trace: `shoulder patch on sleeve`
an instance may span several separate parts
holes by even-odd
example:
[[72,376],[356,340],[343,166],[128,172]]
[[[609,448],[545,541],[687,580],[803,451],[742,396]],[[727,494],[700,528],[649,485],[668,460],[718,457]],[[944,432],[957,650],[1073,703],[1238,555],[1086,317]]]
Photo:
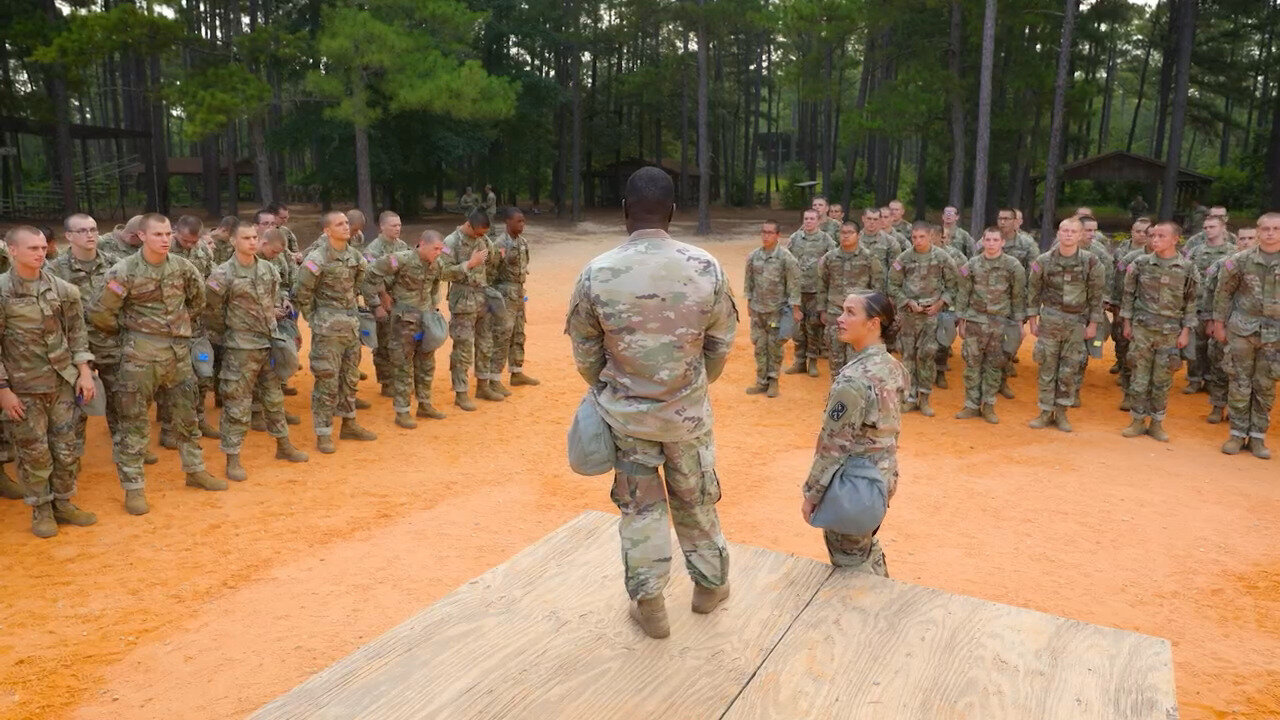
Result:
[[1230,257],[1225,260],[1225,267],[1229,270],[1233,270],[1235,266],[1233,261]]
[[211,288],[217,291],[221,291],[221,286],[218,281],[216,276],[212,276],[207,280],[207,285]]
[[959,268],[959,273],[967,277],[970,272],[969,265],[966,263]]
[[1041,268],[1037,260],[1033,260],[1030,265],[1031,272],[1039,272]]
[[902,270],[903,266],[901,262],[897,260],[896,259],[893,263],[892,267],[897,270]]
[[302,264],[314,274],[319,274],[320,270],[319,266],[312,260],[307,260]]
[[389,255],[389,261],[388,261],[390,265],[393,270],[398,268],[399,262],[395,254]]
[[834,421],[838,421],[847,413],[848,409],[847,405],[842,401],[837,401],[832,406],[828,413],[829,418]]
[[446,255],[452,256],[453,253],[449,245],[446,243],[443,247],[441,252]]
[[106,287],[116,294],[123,297],[125,294],[125,289],[117,280],[112,280],[107,283]]

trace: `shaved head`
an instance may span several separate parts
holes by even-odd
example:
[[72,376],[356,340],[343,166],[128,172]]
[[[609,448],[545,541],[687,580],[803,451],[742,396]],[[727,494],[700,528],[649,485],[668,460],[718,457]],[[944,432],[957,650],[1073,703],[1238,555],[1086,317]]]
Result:
[[624,197],[624,214],[627,219],[628,230],[633,232],[642,229],[667,229],[674,211],[675,197],[675,188],[671,177],[662,169],[650,166],[639,169],[630,176],[626,185]]

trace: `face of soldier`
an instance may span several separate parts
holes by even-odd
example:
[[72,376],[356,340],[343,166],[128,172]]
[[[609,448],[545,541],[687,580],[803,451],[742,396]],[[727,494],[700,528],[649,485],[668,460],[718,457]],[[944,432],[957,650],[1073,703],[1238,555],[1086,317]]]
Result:
[[842,249],[846,251],[851,252],[857,249],[859,238],[858,232],[854,226],[845,224],[841,226],[840,233],[840,244]]
[[526,225],[526,220],[523,214],[518,213],[506,219],[506,230],[508,235],[512,237],[518,237],[524,232]]
[[142,248],[153,256],[163,258],[167,255],[171,247],[173,234],[170,222],[166,219],[159,222],[147,222],[141,230]]
[[954,207],[948,206],[943,210],[942,218],[944,225],[948,227],[953,226],[958,220],[958,210]]
[[1079,246],[1080,240],[1080,235],[1083,233],[1082,226],[1079,222],[1069,219],[1061,223],[1058,229],[1057,238],[1060,249],[1063,253],[1069,255],[1074,253]]
[[1016,232],[1015,217],[1014,213],[1002,211],[998,214],[997,221],[997,225],[1001,232],[1006,236],[1010,236]]
[[821,198],[813,200],[812,205],[812,209],[817,212],[819,219],[827,217],[829,208],[828,203],[825,199],[819,199]]
[[1152,253],[1162,257],[1168,257],[1175,251],[1176,235],[1168,225],[1161,224],[1151,227],[1148,232],[1149,238],[1148,245]]
[[1082,233],[1080,241],[1082,246],[1087,247],[1091,244],[1095,233],[1097,232],[1098,226],[1096,221],[1088,221],[1083,224]]
[[818,221],[818,216],[817,212],[813,210],[809,210],[803,214],[802,227],[806,233],[812,233],[817,229]]
[[988,232],[983,235],[981,242],[983,254],[987,258],[992,259],[999,256],[1002,252],[1004,244],[1004,237],[998,232]]
[[1240,251],[1249,249],[1257,245],[1258,241],[1258,232],[1256,228],[1249,228],[1245,229],[1241,229],[1237,235],[1237,245]]
[[888,207],[889,207],[892,222],[895,223],[902,220],[905,214],[905,208],[903,204],[895,201],[890,203]]
[[488,233],[489,229],[489,225],[484,225],[477,227],[473,227],[469,222],[464,224],[463,228],[463,232],[473,238],[482,236]]
[[198,231],[196,232],[180,232],[176,233],[178,243],[185,249],[191,249],[199,242],[200,236]]
[[289,221],[289,210],[286,208],[281,208],[276,212],[276,217],[278,222],[278,226],[285,226]]
[[763,224],[761,230],[761,240],[762,246],[765,250],[770,251],[777,245],[779,238],[779,232],[776,226],[769,224]]
[[1134,246],[1141,245],[1145,245],[1146,241],[1146,232],[1149,226],[1147,223],[1135,223],[1131,228],[1131,235]]
[[841,341],[848,343],[857,350],[862,350],[871,342],[879,338],[880,334],[879,321],[868,319],[865,309],[865,301],[860,295],[848,295],[845,300],[842,307],[843,313],[837,320],[838,336]]
[[284,245],[282,241],[277,239],[269,240],[261,239],[258,254],[263,258],[268,261],[272,260],[284,250]]
[[864,229],[866,232],[874,234],[879,231],[879,219],[878,214],[874,214],[864,213],[863,220]]
[[1280,252],[1280,217],[1272,215],[1267,215],[1259,220],[1257,231],[1257,244],[1263,252],[1270,254]]
[[330,238],[344,243],[350,239],[352,232],[350,223],[345,214],[335,213],[329,219],[330,224],[325,228],[325,232]]
[[99,235],[96,221],[91,218],[80,218],[72,221],[70,229],[66,231],[65,236],[70,245],[77,249],[87,253],[96,250]]
[[43,265],[47,256],[48,245],[46,239],[42,233],[36,233],[22,232],[16,239],[16,243],[7,246],[13,266],[21,273],[28,275],[33,275],[38,272]]
[[1208,218],[1203,222],[1203,227],[1205,234],[1207,240],[1216,244],[1225,237],[1225,227],[1221,220],[1217,218]]
[[398,216],[390,216],[381,223],[379,227],[380,233],[387,238],[391,240],[396,240],[400,238],[402,230],[402,219]]
[[255,224],[256,229],[259,235],[263,235],[269,230],[276,228],[279,224],[276,216],[272,214],[264,214],[258,215],[258,219]]
[[243,263],[247,263],[252,260],[258,251],[260,243],[258,231],[256,227],[242,227],[237,229],[234,241],[235,252],[239,260]]
[[843,221],[845,214],[843,208],[840,204],[832,204],[828,211],[828,216],[840,222]]
[[928,251],[932,244],[929,231],[924,229],[913,229],[911,236],[912,244],[916,253],[924,253]]
[[420,242],[417,247],[417,253],[419,257],[424,263],[429,264],[435,261],[439,256],[443,249],[443,240],[439,238]]

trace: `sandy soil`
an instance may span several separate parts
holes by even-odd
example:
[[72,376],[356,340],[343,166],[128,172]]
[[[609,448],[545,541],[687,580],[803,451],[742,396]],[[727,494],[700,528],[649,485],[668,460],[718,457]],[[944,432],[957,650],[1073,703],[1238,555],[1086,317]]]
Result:
[[[219,718],[243,716],[534,541],[583,509],[612,510],[605,480],[572,475],[564,460],[564,430],[583,390],[562,331],[567,294],[582,263],[622,238],[621,228],[603,219],[571,229],[534,218],[527,371],[544,381],[501,404],[484,403],[476,414],[449,410],[446,347],[438,355],[435,401],[450,417],[409,431],[394,428],[390,403],[369,379],[362,390],[375,406],[360,419],[382,436],[377,443],[340,442],[338,454],[293,467],[273,460],[270,438],[253,432],[244,451],[251,478],[222,494],[184,488],[175,452],[160,450],[161,464],[148,469],[152,513],[139,519],[124,514],[101,422],[94,420],[78,499],[101,518],[95,528],[64,528],[56,539],[41,542],[28,532],[29,514],[17,501],[0,504],[0,718]],[[1019,398],[1000,403],[1001,425],[950,419],[961,404],[959,374],[934,398],[940,417],[908,416],[902,442],[902,483],[882,535],[896,579],[1172,639],[1183,718],[1280,719],[1280,464],[1218,453],[1226,430],[1205,424],[1206,396],[1183,396],[1177,381],[1168,424],[1173,443],[1120,437],[1126,421],[1105,362],[1090,365],[1084,408],[1074,414],[1075,434],[1029,430],[1034,382],[1028,342],[1013,385]],[[778,400],[744,395],[754,373],[745,326],[724,377],[713,389],[724,524],[729,539],[824,560],[820,535],[800,521],[798,488],[808,468],[828,380],[786,376]],[[740,287],[743,258],[755,244],[752,224],[737,217],[720,221],[710,247]],[[288,407],[306,417],[310,377],[303,373]],[[216,441],[203,441],[211,471],[222,472]],[[305,423],[293,439],[310,452],[314,437]],[[675,233],[688,237],[691,223],[682,220]]]

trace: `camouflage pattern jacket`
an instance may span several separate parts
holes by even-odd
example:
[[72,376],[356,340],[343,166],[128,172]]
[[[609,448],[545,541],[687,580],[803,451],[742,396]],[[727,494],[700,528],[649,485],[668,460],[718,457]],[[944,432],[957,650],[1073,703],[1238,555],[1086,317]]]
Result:
[[64,381],[74,386],[79,376],[77,364],[91,362],[94,358],[89,349],[80,292],[75,286],[43,269],[35,280],[22,280],[12,268],[0,276],[0,379],[8,382],[16,394],[56,393]]
[[122,359],[128,361],[173,360],[175,347],[189,348],[194,329],[193,320],[201,315],[204,309],[204,281],[195,266],[183,258],[168,253],[161,263],[154,265],[146,261],[141,251],[117,262],[107,273],[103,290],[93,300],[87,316],[90,323],[107,335],[122,334]]
[[1247,336],[1259,333],[1262,343],[1280,342],[1280,253],[1266,254],[1258,246],[1223,259],[1213,302],[1213,320],[1226,324],[1226,329],[1233,335]]
[[976,255],[959,268],[958,290],[954,309],[958,318],[973,322],[985,324],[995,320],[1009,320],[1021,324],[1026,312],[1026,277],[1024,269],[1016,260],[1003,253],[991,259],[982,254]]
[[843,311],[843,303],[849,294],[881,291],[886,282],[886,269],[875,254],[860,244],[852,251],[846,251],[840,246],[828,252],[820,262],[819,281],[819,293],[826,302],[826,313],[840,315]]
[[1196,327],[1199,277],[1197,270],[1190,260],[1179,254],[1169,258],[1160,258],[1153,254],[1144,254],[1133,261],[1127,269],[1121,301],[1121,317],[1130,319],[1132,323],[1163,332],[1175,332],[1182,328]]
[[796,308],[800,306],[800,294],[799,265],[794,256],[779,244],[770,252],[759,246],[747,258],[744,279],[744,294],[747,300],[749,311],[759,313],[772,313],[780,311],[787,303]]
[[210,332],[222,336],[224,347],[240,349],[261,349],[270,347],[270,339],[277,329],[276,311],[278,304],[280,281],[279,274],[270,262],[254,257],[251,265],[245,267],[235,257],[215,268],[206,282],[206,305],[205,322]]
[[310,325],[312,333],[318,335],[359,337],[359,327],[357,294],[362,288],[367,267],[364,256],[350,244],[340,250],[333,247],[327,235],[323,235],[305,257],[296,274],[293,296],[295,306]]

